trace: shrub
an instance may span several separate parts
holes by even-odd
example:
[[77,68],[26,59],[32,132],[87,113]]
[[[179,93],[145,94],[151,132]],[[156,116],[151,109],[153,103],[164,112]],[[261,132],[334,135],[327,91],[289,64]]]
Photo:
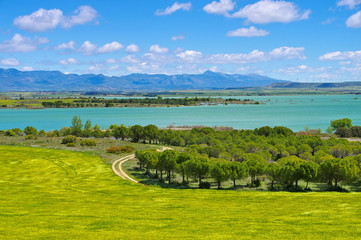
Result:
[[262,185],[262,181],[258,178],[254,181],[253,185],[254,183],[254,187],[261,187]]
[[349,129],[348,129],[344,127],[340,127],[342,128],[338,128],[335,133],[336,135],[342,138],[345,138],[350,137],[350,133]]
[[81,146],[96,146],[97,144],[94,140],[86,139],[84,141],[83,139],[80,143]]
[[211,185],[211,183],[209,182],[201,182],[199,185],[199,189],[210,189]]
[[66,147],[75,147],[75,142],[70,142],[66,144]]
[[127,145],[129,146],[118,146],[120,147],[113,146],[107,149],[106,151],[109,153],[121,154],[122,153],[130,153],[134,151],[134,147]]
[[33,135],[26,135],[25,137],[25,141],[26,140],[36,139],[37,138]]
[[76,141],[76,137],[71,135],[67,135],[69,136],[65,136],[62,140],[62,144],[74,143],[74,145]]
[[15,136],[16,135],[14,131],[9,129],[9,130],[6,131],[5,135],[8,136]]

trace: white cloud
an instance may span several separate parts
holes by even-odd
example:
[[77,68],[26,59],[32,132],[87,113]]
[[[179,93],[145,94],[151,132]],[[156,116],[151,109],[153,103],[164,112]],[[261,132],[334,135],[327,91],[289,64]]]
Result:
[[65,60],[60,60],[59,63],[63,65],[69,65],[78,64],[79,62],[77,59],[73,58],[69,58]]
[[272,59],[298,59],[302,60],[306,59],[306,58],[303,53],[305,49],[306,48],[300,47],[281,47],[275,49],[270,52],[270,57],[271,55]]
[[361,26],[361,11],[358,12],[349,17],[346,22],[347,27],[356,28],[360,28]]
[[255,28],[257,27],[252,26],[249,28],[240,28],[236,30],[232,31],[229,31],[227,34],[227,36],[238,37],[255,37],[266,36],[270,34],[268,31],[260,29]]
[[203,9],[206,12],[210,14],[222,15],[229,16],[229,14],[228,12],[233,10],[235,6],[236,3],[231,0],[222,0],[218,1],[214,1],[204,6]]
[[231,15],[232,17],[239,18],[246,18],[248,22],[258,24],[264,24],[276,22],[286,23],[301,20],[308,19],[309,15],[311,11],[307,9],[305,12],[301,13],[296,4],[292,3],[293,2],[281,1],[266,0],[262,0],[252,4],[247,5],[243,8],[242,8],[237,12]]
[[172,6],[168,7],[164,10],[162,10],[158,9],[155,14],[156,15],[168,15],[173,13],[179,10],[189,11],[190,10],[192,5],[191,5],[190,1],[189,3],[181,3],[175,2]]
[[42,8],[38,10],[29,15],[21,16],[17,17],[14,21],[14,25],[16,25],[20,28],[31,32],[40,32],[49,30],[53,29],[62,22],[63,18],[63,14],[61,10],[57,9],[55,9],[47,10]]
[[201,52],[192,50],[186,50],[186,51],[176,54],[176,56],[183,60],[185,60],[187,62],[198,62],[202,60],[203,56],[203,54]]
[[183,40],[186,38],[182,35],[178,35],[180,36],[172,36],[171,40],[175,41],[178,40]]
[[85,24],[94,20],[97,16],[97,11],[89,6],[80,6],[74,13],[76,14],[68,17],[64,16],[62,11],[58,9],[53,9],[47,10],[41,8],[29,15],[22,16],[16,17],[13,24],[17,26],[21,29],[26,30],[32,32],[42,32],[54,29],[59,25],[65,28],[69,28],[75,25]]
[[119,65],[114,65],[109,67],[109,71],[115,71],[121,68],[120,67]]
[[158,54],[166,53],[168,52],[168,48],[162,47],[161,47],[158,45],[153,45],[149,48],[149,52],[154,53],[160,53]]
[[5,59],[1,59],[0,61],[0,65],[7,66],[16,66],[20,64],[20,63],[17,59],[13,58],[9,58]]
[[115,59],[111,58],[109,59],[108,60],[107,58],[106,63],[116,63],[117,61]]
[[109,53],[117,51],[123,48],[124,46],[118,42],[115,41],[111,43],[108,43],[104,45],[103,46],[98,48],[97,52],[100,53]]
[[341,0],[337,2],[337,6],[346,6],[350,8],[351,9],[352,9],[356,6],[360,4],[361,4],[361,0]]
[[89,6],[83,5],[85,6],[81,6],[76,10],[74,11],[75,15],[68,17],[64,17],[62,24],[64,28],[69,28],[74,26],[75,25],[81,25],[86,23],[91,22],[96,19],[97,15],[98,15],[96,10]]
[[357,51],[346,51],[344,52],[338,51],[327,53],[319,57],[319,60],[323,61],[330,60],[342,60],[340,61],[349,60],[360,61],[361,59],[361,50]]
[[78,52],[82,53],[84,55],[92,55],[97,47],[97,45],[92,43],[89,41],[85,41],[82,45],[78,50]]
[[139,47],[135,44],[130,44],[130,45],[126,47],[125,51],[128,53],[136,53],[140,51]]
[[11,40],[6,40],[1,43],[0,44],[0,52],[30,52],[36,50],[39,45],[48,43],[49,42],[47,38],[40,38],[36,37],[33,39],[25,37],[19,34],[15,34]]
[[268,58],[266,53],[262,51],[256,50],[251,51],[253,52],[247,53],[241,53],[221,54],[216,54],[209,56],[208,57],[207,62],[209,62],[215,64],[224,64],[233,63],[238,64],[249,63],[262,62],[267,60]]
[[29,66],[25,66],[21,69],[24,71],[32,71],[35,69],[33,67]]
[[56,47],[55,48],[59,50],[74,50],[75,48],[75,43],[74,41],[70,41],[67,43],[63,43],[59,45]]

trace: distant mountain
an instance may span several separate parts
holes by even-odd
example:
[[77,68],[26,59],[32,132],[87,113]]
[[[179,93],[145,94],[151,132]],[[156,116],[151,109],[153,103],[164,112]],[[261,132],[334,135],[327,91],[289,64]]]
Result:
[[233,88],[256,87],[262,87],[277,83],[287,83],[289,82],[254,74],[249,75],[227,74],[207,71],[202,74],[186,74],[176,75],[154,74],[132,74],[118,77],[116,76],[109,77],[101,74],[85,74],[81,75],[75,74],[65,74],[59,71],[19,71],[15,69],[0,69],[0,91],[59,91],[63,90],[72,91],[99,91],[106,90],[129,91],[180,90],[199,89],[220,89]]
[[345,82],[325,83],[313,83],[295,82],[276,82],[269,86],[272,88],[305,88],[309,89],[316,88],[333,88],[352,87],[359,87],[361,86],[361,82]]

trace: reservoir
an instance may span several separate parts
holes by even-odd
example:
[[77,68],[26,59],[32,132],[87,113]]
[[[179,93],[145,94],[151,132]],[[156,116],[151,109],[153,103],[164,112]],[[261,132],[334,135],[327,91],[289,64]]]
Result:
[[84,124],[87,119],[91,120],[93,125],[98,124],[103,128],[107,128],[112,124],[124,124],[128,126],[138,124],[143,126],[151,124],[164,128],[171,124],[176,126],[189,125],[224,126],[229,126],[238,129],[252,129],[264,126],[283,126],[288,127],[295,131],[303,130],[306,127],[325,130],[330,125],[330,121],[346,117],[351,119],[354,125],[361,125],[361,96],[355,95],[304,95],[300,96],[269,96],[255,97],[251,96],[239,97],[231,97],[242,99],[248,98],[261,101],[262,104],[256,105],[227,105],[205,106],[179,107],[109,108],[58,108],[33,110],[23,109],[0,109],[0,129],[23,128],[27,126],[33,126],[39,129],[49,130],[60,129],[61,127],[70,126],[72,117],[76,115],[80,116]]

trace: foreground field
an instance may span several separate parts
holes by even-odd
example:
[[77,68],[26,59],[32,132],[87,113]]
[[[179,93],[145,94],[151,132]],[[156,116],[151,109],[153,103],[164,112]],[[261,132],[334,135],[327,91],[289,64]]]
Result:
[[39,148],[0,146],[0,238],[7,239],[155,239],[324,239],[356,239],[361,237],[361,222],[359,218],[361,211],[360,193],[279,193],[248,191],[183,190],[146,187],[125,181],[115,175],[112,171],[101,159],[90,154]]

